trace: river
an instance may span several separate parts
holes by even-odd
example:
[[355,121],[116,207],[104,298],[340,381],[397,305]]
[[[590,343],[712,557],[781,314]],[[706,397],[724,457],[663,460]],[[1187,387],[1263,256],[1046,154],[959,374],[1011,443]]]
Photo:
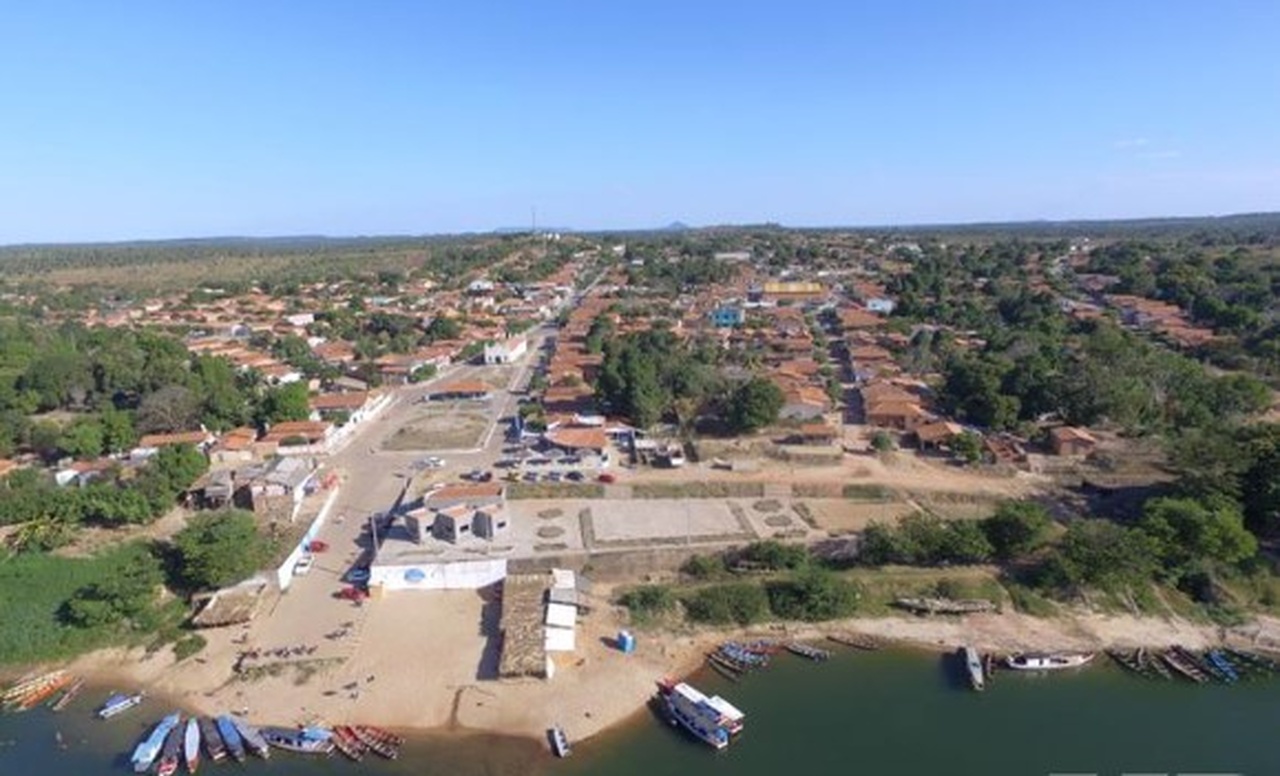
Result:
[[[543,745],[489,736],[424,736],[413,739],[397,763],[364,762],[357,768],[337,758],[316,762],[278,752],[269,765],[252,761],[243,768],[282,775],[352,772],[467,776],[545,773],[553,776],[587,774],[662,776],[691,773],[778,776],[809,774],[1044,776],[1051,774],[1280,774],[1280,748],[1274,736],[1280,726],[1280,680],[1268,679],[1227,687],[1149,681],[1130,676],[1103,662],[1083,671],[1051,675],[999,674],[985,694],[968,692],[950,661],[915,652],[859,653],[841,650],[829,663],[813,663],[787,655],[777,657],[773,666],[734,685],[714,674],[700,674],[691,681],[702,690],[721,694],[747,713],[747,729],[726,752],[717,753],[641,711],[632,722],[576,747],[572,759],[554,762]],[[81,705],[56,716],[44,710],[0,717],[0,774],[118,774],[127,771],[127,754],[148,723],[164,712],[159,706],[145,707],[106,724],[92,719],[88,705]],[[59,749],[54,736],[59,729],[67,747]],[[561,720],[572,738],[574,720]],[[206,774],[232,766],[206,767]]]

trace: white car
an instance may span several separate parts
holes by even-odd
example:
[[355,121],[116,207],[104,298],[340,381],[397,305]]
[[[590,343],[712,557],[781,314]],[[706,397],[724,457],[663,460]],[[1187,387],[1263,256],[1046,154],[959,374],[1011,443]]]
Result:
[[430,469],[436,469],[444,467],[446,463],[444,459],[433,456],[422,459],[419,463],[424,467]]
[[293,568],[293,575],[298,576],[302,576],[308,574],[314,565],[314,555],[308,554],[304,554],[299,559]]

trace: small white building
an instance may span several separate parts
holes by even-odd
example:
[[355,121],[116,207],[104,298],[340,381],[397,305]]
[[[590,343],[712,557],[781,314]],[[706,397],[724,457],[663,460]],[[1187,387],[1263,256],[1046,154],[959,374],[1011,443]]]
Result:
[[487,344],[484,349],[484,364],[492,365],[510,364],[524,356],[528,348],[528,341],[523,338],[511,338]]

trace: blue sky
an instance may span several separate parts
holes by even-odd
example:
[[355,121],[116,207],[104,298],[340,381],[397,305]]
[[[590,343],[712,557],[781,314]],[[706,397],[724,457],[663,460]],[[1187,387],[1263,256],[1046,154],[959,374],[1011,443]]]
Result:
[[586,229],[774,221],[799,226],[1213,214],[1280,209],[1280,3],[1269,0],[1058,2],[751,2],[588,0],[577,2],[256,1],[176,2],[8,0],[0,27],[0,243],[229,235],[438,233],[527,224],[535,205],[542,223]]

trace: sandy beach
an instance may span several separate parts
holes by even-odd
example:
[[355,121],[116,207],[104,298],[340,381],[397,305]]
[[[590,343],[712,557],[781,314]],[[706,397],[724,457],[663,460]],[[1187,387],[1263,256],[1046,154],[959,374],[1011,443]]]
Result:
[[243,710],[256,722],[279,724],[364,722],[400,729],[495,733],[541,739],[549,725],[561,724],[579,741],[634,716],[650,696],[657,677],[689,674],[701,665],[705,651],[717,641],[731,637],[818,639],[834,633],[863,633],[922,649],[950,650],[967,643],[987,651],[1186,645],[1195,648],[1226,640],[1238,645],[1265,648],[1280,646],[1280,621],[1264,618],[1230,632],[1181,620],[1084,613],[1049,619],[1014,613],[996,613],[949,617],[890,616],[819,624],[776,624],[743,630],[684,629],[680,631],[640,632],[637,651],[627,656],[613,647],[611,639],[625,623],[625,613],[609,605],[595,609],[580,623],[577,651],[557,655],[555,676],[548,680],[490,680],[496,657],[486,624],[486,601],[473,590],[393,595],[361,607],[358,637],[341,645],[346,653],[275,660],[241,676],[233,670],[238,654],[272,624],[205,631],[210,645],[197,656],[175,665],[168,650],[147,656],[138,650],[106,650],[77,659],[70,669],[103,684],[141,687],[204,714]]

